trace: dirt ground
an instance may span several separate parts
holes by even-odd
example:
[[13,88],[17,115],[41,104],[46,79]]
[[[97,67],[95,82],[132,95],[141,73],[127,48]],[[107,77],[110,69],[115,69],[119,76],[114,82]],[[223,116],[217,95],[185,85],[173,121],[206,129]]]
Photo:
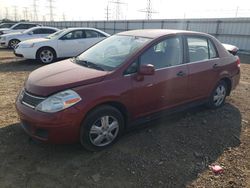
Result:
[[[0,162],[0,188],[13,187],[17,188],[30,187],[53,187],[109,187],[169,187],[173,188],[186,187],[214,188],[221,187],[250,187],[250,64],[241,64],[242,76],[240,84],[227,100],[225,106],[216,110],[209,110],[203,107],[198,107],[151,122],[125,134],[115,145],[101,152],[91,153],[81,148],[80,144],[66,145],[52,145],[38,144],[31,141],[21,128],[14,105],[15,99],[27,75],[33,70],[41,66],[39,63],[15,58],[10,51],[0,49]],[[220,175],[214,175],[208,167],[213,164],[222,165],[224,172]],[[250,58],[243,57],[244,63],[250,63]]]

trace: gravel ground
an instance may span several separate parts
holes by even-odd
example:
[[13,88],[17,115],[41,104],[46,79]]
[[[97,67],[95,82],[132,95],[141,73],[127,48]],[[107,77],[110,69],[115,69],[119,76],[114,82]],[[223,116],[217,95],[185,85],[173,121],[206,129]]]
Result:
[[[227,100],[225,106],[216,110],[209,110],[203,107],[198,107],[151,122],[125,134],[115,145],[103,151],[95,153],[88,152],[81,148],[80,144],[66,145],[51,145],[39,144],[32,142],[20,127],[14,104],[15,98],[29,72],[43,65],[36,62],[14,58],[11,52],[0,49],[0,138],[0,187],[53,187],[129,187],[205,187],[209,188],[226,187],[250,187],[250,99],[250,64],[241,64],[242,78],[240,84]],[[220,164],[224,170],[222,174],[216,175],[209,169],[209,165]],[[244,61],[248,62],[249,58],[244,57]]]

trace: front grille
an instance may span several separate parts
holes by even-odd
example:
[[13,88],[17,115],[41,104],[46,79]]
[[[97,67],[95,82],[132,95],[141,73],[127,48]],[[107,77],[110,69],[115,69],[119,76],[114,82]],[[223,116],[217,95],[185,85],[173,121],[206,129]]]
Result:
[[46,98],[35,96],[30,94],[25,91],[24,90],[21,98],[22,99],[20,99],[23,104],[32,108],[34,108]]

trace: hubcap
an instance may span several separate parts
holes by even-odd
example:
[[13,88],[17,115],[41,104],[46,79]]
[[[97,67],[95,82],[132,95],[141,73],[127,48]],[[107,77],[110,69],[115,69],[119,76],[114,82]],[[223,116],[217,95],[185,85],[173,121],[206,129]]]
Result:
[[117,137],[119,130],[119,124],[116,118],[115,118],[111,116],[103,116],[98,119],[95,122],[91,127],[89,134],[90,140],[93,145],[98,146],[105,146],[109,144]]
[[223,102],[225,98],[226,94],[226,89],[223,85],[219,85],[216,89],[214,96],[214,102],[215,106],[220,106]]
[[10,47],[14,49],[15,47],[19,42],[20,41],[14,40],[10,42]]
[[40,58],[43,63],[48,63],[52,62],[53,58],[53,53],[49,50],[43,50],[40,54]]

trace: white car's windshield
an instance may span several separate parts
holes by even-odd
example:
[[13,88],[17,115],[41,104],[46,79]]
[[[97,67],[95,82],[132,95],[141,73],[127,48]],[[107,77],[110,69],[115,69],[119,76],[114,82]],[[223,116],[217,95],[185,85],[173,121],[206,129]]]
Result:
[[[107,70],[109,71],[113,70],[120,65],[129,57],[136,51],[144,46],[149,42],[152,40],[148,38],[147,38],[132,36],[115,35],[110,37],[95,45],[86,51],[84,52],[75,59],[77,63],[81,64],[86,65],[86,66],[91,65],[93,68],[98,67],[103,70]],[[93,63],[96,66],[94,67],[93,67]]]
[[44,38],[52,39],[55,38],[60,35],[64,32],[65,32],[65,29],[61,30],[60,30]]
[[35,28],[32,28],[28,29],[22,32],[23,33],[28,33],[33,31],[34,29]]

